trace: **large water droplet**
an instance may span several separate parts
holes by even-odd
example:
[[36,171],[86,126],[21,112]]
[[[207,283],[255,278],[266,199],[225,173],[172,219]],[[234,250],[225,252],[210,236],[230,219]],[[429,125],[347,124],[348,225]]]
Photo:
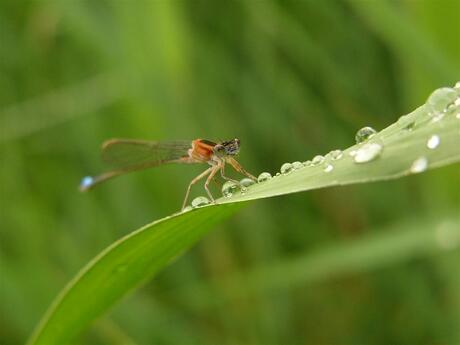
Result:
[[436,90],[431,94],[427,100],[426,104],[431,115],[436,119],[442,118],[442,115],[446,110],[450,104],[454,103],[457,97],[457,92],[453,88],[446,87],[440,88]]
[[324,162],[325,158],[321,155],[316,155],[312,160],[311,164],[315,166],[318,165],[322,164]]
[[377,131],[371,127],[363,127],[357,131],[355,138],[357,144],[361,143],[368,140],[369,139],[377,133]]
[[238,184],[232,181],[227,181],[223,184],[222,188],[222,192],[223,196],[228,198],[232,196],[239,188]]
[[198,208],[209,204],[210,202],[208,198],[203,196],[198,196],[200,197],[197,197],[191,202],[191,206],[194,208]]
[[381,153],[383,149],[383,146],[377,143],[366,143],[358,149],[357,149],[355,155],[354,153],[353,159],[355,163],[366,163],[375,160]]
[[312,165],[312,161],[310,160],[305,161],[303,164],[306,168],[307,167]]
[[333,165],[329,164],[326,164],[324,168],[324,171],[327,173],[331,172],[331,170],[332,172],[334,168]]
[[440,137],[437,135],[433,135],[428,139],[427,143],[427,147],[430,149],[434,149],[438,147],[440,143]]
[[258,177],[257,179],[259,183],[261,183],[269,180],[273,177],[272,176],[270,173],[266,172],[262,172]]
[[286,175],[293,171],[294,169],[293,165],[290,163],[285,163],[281,166],[280,170],[281,174]]
[[296,161],[292,163],[292,166],[294,170],[297,170],[304,167],[304,166],[301,162],[297,161]]
[[420,173],[425,171],[428,167],[428,161],[426,157],[422,156],[423,157],[420,157],[413,162],[410,168],[410,172],[413,173]]

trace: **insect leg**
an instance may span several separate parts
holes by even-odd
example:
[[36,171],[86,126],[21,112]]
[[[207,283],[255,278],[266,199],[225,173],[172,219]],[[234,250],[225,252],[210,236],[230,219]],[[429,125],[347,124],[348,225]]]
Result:
[[224,167],[225,169],[225,162],[223,162],[222,165],[221,170],[220,168],[221,177],[225,180],[233,182],[239,185],[240,185],[240,182],[234,179],[230,178],[226,176],[225,175]]
[[205,189],[212,202],[215,203],[215,201],[209,189],[209,184],[210,182],[217,172],[217,171],[221,169],[221,165],[219,164],[210,168],[211,170],[211,171],[205,183]]
[[257,181],[257,180],[254,176],[249,173],[233,158],[229,158],[228,161],[233,168],[237,171],[245,175],[251,179],[255,181]]
[[211,167],[207,169],[202,173],[193,179],[190,183],[187,189],[187,190],[183,204],[182,209],[183,211],[185,207],[186,207],[188,198],[190,193],[191,187],[198,181],[203,178],[208,174],[211,172],[214,167]]

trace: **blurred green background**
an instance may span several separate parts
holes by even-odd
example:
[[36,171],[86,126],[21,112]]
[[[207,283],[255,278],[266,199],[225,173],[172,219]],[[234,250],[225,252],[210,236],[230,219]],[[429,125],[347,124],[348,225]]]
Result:
[[[240,162],[254,175],[266,170],[274,174],[284,162],[311,159],[314,155],[353,145],[355,131],[368,124],[380,130],[423,103],[433,89],[453,84],[460,79],[460,2],[456,0],[382,1],[363,0],[333,1],[153,1],[103,0],[27,1],[0,1],[0,163],[1,209],[0,344],[22,344],[55,296],[83,265],[112,242],[140,226],[179,210],[187,183],[202,170],[201,166],[168,166],[120,177],[85,195],[76,190],[81,177],[104,170],[99,157],[100,143],[111,137],[151,139],[241,138]],[[442,239],[442,227],[460,208],[460,182],[457,165],[394,181],[327,189],[254,202],[212,232],[193,249],[95,323],[75,344],[460,344],[460,254],[458,242]],[[205,194],[201,186],[196,186],[193,196]],[[347,266],[357,254],[357,263]]]

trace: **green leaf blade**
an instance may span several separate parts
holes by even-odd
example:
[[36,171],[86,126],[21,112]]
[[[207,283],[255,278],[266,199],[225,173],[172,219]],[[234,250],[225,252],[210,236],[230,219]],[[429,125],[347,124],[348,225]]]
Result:
[[[247,201],[332,186],[392,179],[410,174],[412,164],[421,157],[425,157],[428,163],[427,169],[435,168],[460,161],[460,107],[457,103],[453,113],[447,114],[438,121],[434,120],[426,107],[422,106],[396,123],[383,130],[367,141],[381,144],[383,149],[377,158],[366,163],[359,164],[355,163],[350,153],[361,148],[363,144],[353,146],[345,150],[341,159],[327,162],[333,166],[332,171],[326,173],[324,164],[311,167],[303,167],[288,174],[275,177],[266,182],[251,186],[244,194],[238,193],[229,198],[219,198],[217,204],[174,215],[149,224],[114,243],[89,263],[68,285],[57,298],[43,318],[29,342],[30,345],[47,344],[64,344],[70,341],[86,327],[90,322],[110,308],[113,304],[128,292],[149,278],[189,248],[205,234],[211,227],[232,214]],[[431,149],[427,146],[427,142],[432,135],[440,136],[440,144],[435,148]],[[413,128],[407,129],[406,123],[414,124]]]
[[214,225],[234,213],[240,207],[236,205],[221,205],[217,207],[208,207],[168,217],[152,223],[130,234],[114,243],[87,264],[67,286],[56,299],[38,327],[28,344],[65,344],[82,331],[90,322],[109,308],[125,294],[151,277],[161,268],[165,266],[191,246],[200,238]]

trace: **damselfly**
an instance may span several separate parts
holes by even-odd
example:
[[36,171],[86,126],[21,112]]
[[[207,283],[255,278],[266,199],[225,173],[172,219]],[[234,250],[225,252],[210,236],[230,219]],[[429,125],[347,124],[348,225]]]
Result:
[[198,139],[191,141],[159,141],[161,142],[127,139],[111,139],[102,144],[102,159],[113,169],[95,177],[84,177],[80,185],[80,191],[86,191],[103,182],[120,175],[169,163],[184,163],[188,164],[199,163],[206,163],[211,166],[193,179],[188,186],[182,208],[185,208],[192,186],[201,179],[207,177],[204,188],[213,203],[214,199],[209,189],[209,184],[219,171],[223,179],[232,181],[238,184],[240,182],[225,176],[225,164],[228,163],[237,171],[256,181],[255,177],[246,171],[234,158],[240,151],[240,139],[235,139],[216,143],[208,140]]

